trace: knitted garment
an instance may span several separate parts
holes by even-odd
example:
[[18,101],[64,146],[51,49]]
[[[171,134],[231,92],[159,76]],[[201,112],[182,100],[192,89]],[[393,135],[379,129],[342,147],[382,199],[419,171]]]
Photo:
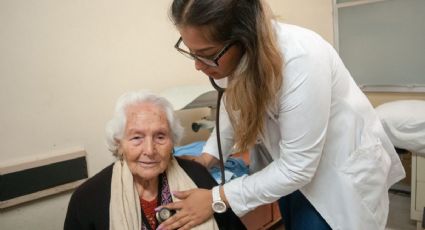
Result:
[[[158,204],[158,200],[156,197],[155,199],[151,201],[147,201],[141,198],[140,199],[140,204],[143,212],[147,220],[149,225],[150,225],[151,229],[156,229],[157,225],[157,223],[155,213],[155,208],[156,208]],[[143,224],[145,224],[144,222]]]

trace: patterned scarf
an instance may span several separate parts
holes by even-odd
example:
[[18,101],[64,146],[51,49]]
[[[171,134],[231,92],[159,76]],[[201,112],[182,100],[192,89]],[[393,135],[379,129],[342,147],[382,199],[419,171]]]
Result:
[[[133,181],[133,177],[128,167],[128,166],[124,159],[123,161],[118,161],[114,163],[111,185],[111,194],[109,212],[110,210],[110,218],[109,222],[110,226],[110,230],[137,230],[142,229],[141,207],[139,200],[139,196]],[[180,166],[173,156],[168,166],[166,173],[168,186],[168,192],[162,189],[161,194],[161,204],[163,202],[179,201],[169,191],[182,191],[197,188],[195,184]],[[215,219],[212,217],[199,226],[192,228],[194,230],[219,230]]]

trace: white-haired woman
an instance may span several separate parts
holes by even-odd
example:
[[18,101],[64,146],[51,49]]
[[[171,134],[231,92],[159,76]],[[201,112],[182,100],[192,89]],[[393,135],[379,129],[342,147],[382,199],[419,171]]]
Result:
[[[217,184],[205,168],[195,162],[174,158],[172,154],[174,144],[182,138],[183,129],[174,114],[172,106],[166,99],[147,92],[130,92],[121,96],[117,102],[114,117],[106,126],[107,143],[110,150],[118,159],[115,163],[107,167],[80,186],[73,194],[70,201],[65,221],[64,229],[156,229],[159,223],[156,213],[158,207],[178,200],[173,196],[172,191],[200,188],[208,189]],[[225,213],[216,215],[203,224],[196,228],[200,229],[246,229],[233,212],[229,211]]]

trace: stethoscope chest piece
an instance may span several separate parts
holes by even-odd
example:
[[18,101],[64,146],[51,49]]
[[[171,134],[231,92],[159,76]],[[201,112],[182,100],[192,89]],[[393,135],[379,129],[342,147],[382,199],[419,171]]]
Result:
[[159,223],[161,223],[168,219],[169,218],[176,213],[174,212],[176,211],[165,208],[164,208],[160,209],[160,210],[156,212],[156,219],[157,219]]

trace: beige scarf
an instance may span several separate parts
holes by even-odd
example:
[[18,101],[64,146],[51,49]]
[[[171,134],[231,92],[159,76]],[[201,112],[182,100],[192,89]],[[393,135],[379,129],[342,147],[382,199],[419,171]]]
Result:
[[[142,225],[141,214],[141,210],[139,196],[133,181],[133,177],[128,167],[128,166],[125,160],[114,162],[111,186],[110,210],[110,218],[109,220],[110,230],[140,230]],[[191,189],[197,187],[191,179],[179,165],[175,158],[173,157],[166,171],[170,191],[179,191]],[[195,230],[214,230],[219,229],[213,216],[204,223],[193,228]],[[178,201],[178,199],[172,195],[173,201]]]

